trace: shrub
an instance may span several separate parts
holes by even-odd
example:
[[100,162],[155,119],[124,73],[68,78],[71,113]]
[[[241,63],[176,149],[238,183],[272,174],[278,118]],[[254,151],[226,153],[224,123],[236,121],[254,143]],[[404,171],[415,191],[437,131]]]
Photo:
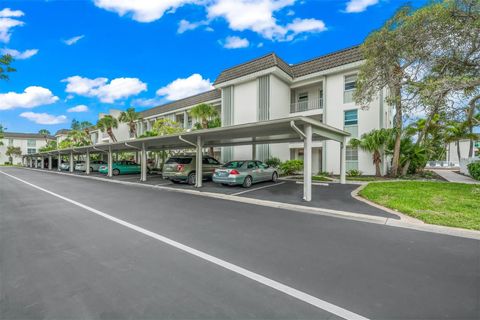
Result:
[[361,171],[357,169],[351,169],[346,172],[346,174],[347,176],[352,177],[357,177],[362,175],[362,171]]
[[474,162],[467,165],[468,169],[468,170],[471,177],[477,180],[480,180],[480,162]]
[[288,160],[281,164],[279,168],[285,175],[291,175],[302,170],[303,168],[303,161],[301,160]]
[[319,171],[317,174],[317,176],[331,176],[334,175],[330,172],[323,171]]
[[281,160],[279,158],[275,157],[271,157],[264,162],[269,166],[274,168],[278,168],[281,164]]

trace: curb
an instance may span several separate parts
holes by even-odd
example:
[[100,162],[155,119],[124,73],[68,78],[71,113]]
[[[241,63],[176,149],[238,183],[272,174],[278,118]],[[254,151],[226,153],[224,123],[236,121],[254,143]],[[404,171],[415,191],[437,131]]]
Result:
[[[109,180],[104,178],[88,176],[84,176],[61,172],[30,168],[21,168],[23,169],[69,176],[100,181],[120,184],[128,186],[142,187],[146,188],[176,192],[238,202],[282,209],[291,211],[332,217],[369,223],[379,224],[394,227],[459,237],[480,240],[480,231],[427,224],[416,219],[409,217],[387,208],[387,211],[400,217],[400,220],[357,213],[320,208],[309,207],[300,205],[288,204],[279,202],[242,197],[195,190],[187,190],[163,186],[151,185],[125,181]],[[356,195],[354,198],[370,204],[370,202]],[[359,191],[367,185],[365,184],[354,190],[352,194]],[[379,208],[385,210],[381,205],[373,204]]]

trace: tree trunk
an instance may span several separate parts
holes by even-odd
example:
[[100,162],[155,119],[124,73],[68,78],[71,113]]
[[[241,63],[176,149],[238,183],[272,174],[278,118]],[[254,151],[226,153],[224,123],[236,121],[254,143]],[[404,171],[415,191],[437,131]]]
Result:
[[115,137],[111,128],[108,128],[107,130],[107,134],[109,135],[112,141],[113,142],[117,142],[116,138]]
[[378,177],[381,177],[381,166],[380,168],[381,160],[381,156],[378,150],[375,150],[373,154],[373,161],[375,165],[375,169],[376,171],[375,175]]
[[459,163],[461,158],[460,142],[461,141],[457,141],[456,143],[457,147],[457,152]]
[[[470,100],[469,105],[467,120],[469,124],[469,133],[472,134],[473,132],[473,125],[474,127],[473,119],[475,112],[476,106],[476,102],[480,99],[480,95],[476,96]],[[469,158],[473,157],[474,146],[474,142],[472,138],[470,138],[469,145],[469,151],[468,156]]]
[[405,164],[402,168],[402,172],[401,174],[402,176],[406,176],[408,172],[408,171],[411,161],[412,160],[408,159]]
[[401,98],[400,85],[396,85],[394,88],[395,102],[396,113],[395,117],[395,121],[396,137],[395,142],[392,162],[392,166],[390,174],[391,177],[397,177],[398,173],[400,158],[401,134],[402,136],[402,109]]
[[134,136],[132,137],[137,138],[136,127],[135,123],[130,123],[130,130],[131,136]]

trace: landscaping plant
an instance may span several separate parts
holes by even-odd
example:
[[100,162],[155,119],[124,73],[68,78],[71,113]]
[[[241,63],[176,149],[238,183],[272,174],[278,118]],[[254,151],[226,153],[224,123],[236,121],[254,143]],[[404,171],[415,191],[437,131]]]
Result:
[[284,175],[291,175],[301,171],[303,168],[303,161],[301,160],[289,160],[282,163],[279,168]]
[[469,173],[471,177],[477,180],[480,180],[480,162],[474,162],[469,164],[468,164],[467,168],[468,168]]

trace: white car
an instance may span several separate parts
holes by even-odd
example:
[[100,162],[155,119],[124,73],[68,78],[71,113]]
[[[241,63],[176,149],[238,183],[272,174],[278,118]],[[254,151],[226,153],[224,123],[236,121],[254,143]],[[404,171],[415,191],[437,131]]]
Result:
[[[107,165],[107,162],[100,160],[91,160],[90,163],[90,170],[91,172],[95,171],[99,171],[100,166],[105,165]],[[86,164],[84,161],[80,161],[78,162],[77,162],[74,168],[77,171],[86,171]]]
[[68,171],[70,167],[69,162],[62,162],[60,165],[60,169],[64,171]]

